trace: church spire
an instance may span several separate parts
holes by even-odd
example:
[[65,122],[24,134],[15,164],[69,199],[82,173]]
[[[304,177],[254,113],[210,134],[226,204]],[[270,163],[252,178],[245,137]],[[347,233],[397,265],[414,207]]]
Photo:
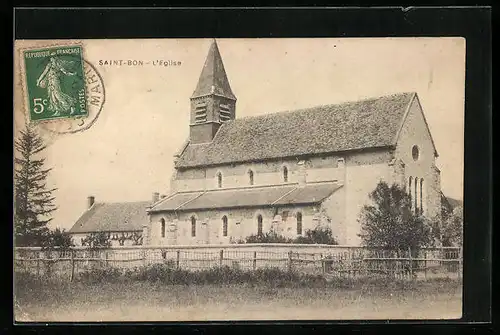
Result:
[[236,98],[230,87],[219,50],[216,41],[213,40],[196,88],[191,98],[190,133],[190,143],[206,143],[212,141],[222,124],[235,119]]
[[229,99],[236,100],[235,96],[231,89],[225,70],[216,40],[214,38],[210,48],[202,71],[198,83],[194,92],[192,98],[213,94],[224,97]]

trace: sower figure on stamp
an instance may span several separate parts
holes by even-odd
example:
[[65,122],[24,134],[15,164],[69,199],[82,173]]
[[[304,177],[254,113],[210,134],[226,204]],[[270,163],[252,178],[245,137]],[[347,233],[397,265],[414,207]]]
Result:
[[53,116],[59,116],[63,111],[71,110],[70,114],[74,114],[74,106],[76,102],[76,99],[63,92],[61,88],[61,75],[73,76],[77,73],[68,71],[66,67],[70,65],[72,62],[59,59],[56,57],[51,57],[47,65],[37,81],[37,86],[44,88],[46,87],[49,101],[49,109],[54,112]]

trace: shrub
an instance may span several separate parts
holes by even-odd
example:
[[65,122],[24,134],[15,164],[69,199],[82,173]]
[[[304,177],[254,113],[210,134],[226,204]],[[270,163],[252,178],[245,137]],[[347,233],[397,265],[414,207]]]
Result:
[[264,234],[257,234],[246,237],[246,243],[292,243],[292,240],[283,236],[280,235],[273,231],[269,231]]
[[168,285],[191,285],[222,284],[226,285],[237,284],[246,284],[260,286],[285,287],[286,286],[311,286],[324,285],[326,282],[322,276],[309,275],[291,271],[287,271],[277,268],[263,268],[252,271],[245,271],[240,269],[227,266],[210,268],[197,271],[191,271],[180,269],[173,269],[162,264],[155,264],[122,271],[116,269],[96,269],[88,271],[79,275],[77,279],[82,282],[89,283],[96,283],[122,281],[143,281],[155,283],[160,283]]
[[458,206],[444,216],[442,217],[441,224],[435,222],[433,232],[435,237],[442,243],[442,245],[447,247],[452,246],[463,247],[463,206]]
[[302,244],[319,244],[338,245],[337,241],[334,239],[332,230],[328,227],[319,226],[311,230],[306,230],[305,236],[300,236],[295,239],[293,243]]
[[305,231],[305,236],[300,236],[294,239],[288,238],[281,235],[273,231],[270,231],[264,234],[249,235],[246,239],[245,243],[285,243],[308,244],[321,244],[338,245],[337,241],[333,238],[333,233],[330,227],[319,226],[313,229]]
[[92,249],[93,248],[107,248],[111,246],[111,243],[110,234],[106,232],[95,232],[97,233],[92,233],[87,236],[86,238],[82,239],[82,246],[86,246]]
[[111,268],[97,269],[95,268],[88,271],[80,273],[77,279],[82,282],[90,283],[113,282],[119,280],[122,276],[122,270],[115,268]]
[[48,251],[57,249],[63,253],[71,249],[74,245],[73,240],[70,234],[63,229],[56,228],[54,231],[48,231],[45,235],[43,239],[42,246],[42,250],[46,250]]

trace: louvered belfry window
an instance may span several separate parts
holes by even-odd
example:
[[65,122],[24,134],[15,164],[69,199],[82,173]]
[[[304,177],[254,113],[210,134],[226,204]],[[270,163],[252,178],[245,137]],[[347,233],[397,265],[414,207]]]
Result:
[[206,122],[207,118],[207,106],[206,102],[201,102],[197,104],[196,103],[195,112],[195,123],[202,123]]
[[228,121],[231,119],[231,115],[230,106],[227,104],[220,104],[220,121],[223,122]]

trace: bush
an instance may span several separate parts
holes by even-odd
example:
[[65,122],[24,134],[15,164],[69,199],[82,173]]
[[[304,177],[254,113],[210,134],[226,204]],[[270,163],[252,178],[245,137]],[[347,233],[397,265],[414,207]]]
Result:
[[247,243],[292,243],[292,240],[283,236],[280,235],[273,231],[269,231],[268,233],[262,234],[251,235],[245,238],[246,242]]
[[307,244],[319,244],[338,245],[337,241],[334,239],[332,230],[328,227],[319,226],[311,230],[306,230],[305,236],[300,236],[295,239],[291,239],[280,235],[273,231],[270,231],[264,234],[251,235],[246,238],[246,243],[284,243]]
[[79,274],[77,280],[82,282],[91,283],[111,282],[119,280],[122,276],[122,270],[115,268],[106,268],[102,269],[92,269],[88,271]]
[[189,271],[181,269],[174,269],[162,264],[153,264],[123,271],[116,269],[97,269],[88,271],[77,277],[78,281],[88,283],[94,283],[124,281],[144,281],[154,283],[159,283],[169,285],[192,285],[221,284],[225,285],[238,284],[260,285],[277,287],[294,286],[313,286],[326,283],[325,279],[321,276],[317,276],[282,270],[277,268],[264,268],[251,271],[246,271],[236,268],[232,268],[228,266],[218,267],[196,271]]
[[45,235],[43,239],[42,246],[42,250],[52,250],[57,249],[63,252],[71,249],[74,245],[72,237],[68,232],[63,229],[56,228],[54,231],[48,231]]
[[305,232],[305,236],[300,236],[295,239],[293,243],[302,244],[319,244],[338,245],[337,241],[334,239],[333,234],[331,228],[327,227],[318,226],[312,230],[308,230]]
[[97,233],[92,233],[87,236],[86,238],[82,239],[82,246],[86,246],[91,249],[98,248],[106,248],[111,247],[111,243],[110,234],[106,232],[95,232]]

